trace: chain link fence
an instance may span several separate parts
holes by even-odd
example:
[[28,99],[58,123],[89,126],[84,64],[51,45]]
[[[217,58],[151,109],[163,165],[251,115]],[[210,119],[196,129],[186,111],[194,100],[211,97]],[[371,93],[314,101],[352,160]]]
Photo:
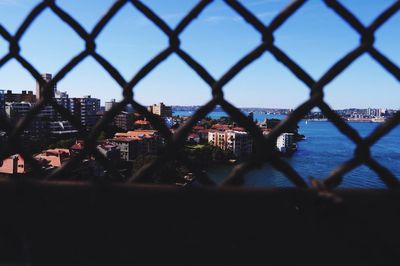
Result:
[[[46,179],[53,179],[67,174],[74,164],[90,154],[112,175],[119,176],[118,171],[105,156],[96,149],[96,142],[100,134],[116,115],[128,105],[132,105],[135,110],[146,118],[165,140],[165,147],[162,154],[154,161],[144,166],[126,181],[129,182],[152,183],[152,173],[169,160],[178,159],[194,172],[201,185],[217,186],[206,174],[195,167],[190,161],[179,154],[177,147],[182,147],[193,126],[202,119],[218,105],[239,125],[249,132],[257,148],[251,157],[237,165],[224,180],[220,186],[239,186],[243,183],[246,173],[261,164],[268,163],[281,172],[297,187],[305,188],[310,185],[274,150],[276,138],[298,122],[309,112],[317,106],[338,130],[356,144],[353,158],[338,167],[328,176],[320,180],[310,179],[311,186],[320,190],[326,190],[334,188],[340,184],[344,175],[360,165],[365,165],[377,173],[380,179],[390,188],[398,188],[399,181],[394,174],[371,157],[370,147],[400,123],[400,112],[396,114],[377,128],[367,137],[363,138],[337,114],[328,105],[324,100],[324,87],[344,71],[352,63],[363,54],[367,53],[399,81],[400,79],[400,68],[374,47],[374,33],[379,28],[400,9],[400,1],[396,1],[376,18],[369,26],[364,26],[355,15],[343,6],[339,1],[325,0],[324,3],[360,35],[360,42],[358,46],[336,62],[319,80],[315,80],[291,58],[274,43],[274,33],[280,27],[305,4],[305,0],[293,1],[276,16],[268,26],[264,24],[240,2],[235,0],[224,0],[225,4],[236,12],[260,34],[260,44],[229,69],[220,79],[216,79],[197,61],[180,47],[180,35],[213,0],[200,0],[174,29],[172,28],[145,4],[137,0],[117,0],[89,33],[77,21],[53,0],[47,0],[40,3],[34,7],[13,36],[0,24],[0,34],[9,44],[9,51],[0,61],[0,69],[13,58],[33,76],[44,89],[44,95],[30,111],[17,124],[13,124],[6,118],[0,116],[0,129],[6,131],[8,135],[7,143],[0,150],[0,161],[17,152],[32,166],[33,172],[37,175],[43,175],[40,166],[33,156],[21,143],[21,135],[42,109],[49,105],[77,129],[85,141],[84,152],[47,176]],[[264,53],[270,53],[310,89],[310,98],[297,108],[265,137],[257,125],[232,104],[225,100],[223,90],[227,83]],[[190,119],[173,135],[160,117],[149,112],[146,107],[135,101],[135,88],[138,83],[172,54],[177,55],[209,85],[212,99],[196,111]],[[116,68],[100,54],[96,50],[96,39],[107,24],[125,5],[132,5],[160,29],[169,39],[169,45],[140,69],[131,80],[125,80]],[[92,57],[122,88],[123,100],[113,107],[92,129],[88,130],[65,108],[57,103],[50,93],[51,89],[87,57]],[[46,82],[32,64],[20,54],[19,42],[31,24],[46,10],[50,10],[77,33],[86,44],[86,48],[67,63],[54,77],[50,82]]]

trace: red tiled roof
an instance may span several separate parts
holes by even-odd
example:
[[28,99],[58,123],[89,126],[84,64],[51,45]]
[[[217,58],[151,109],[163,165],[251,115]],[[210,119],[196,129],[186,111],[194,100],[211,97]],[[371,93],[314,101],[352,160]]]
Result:
[[123,133],[117,133],[116,132],[115,137],[143,137],[141,136],[145,137],[149,136],[153,137],[154,134],[158,132],[155,130],[133,130],[135,131],[130,131]]
[[202,126],[196,125],[195,127],[194,125],[192,129],[195,130],[202,130],[206,129]]
[[79,142],[77,143],[75,143],[72,147],[71,145],[71,149],[76,150],[83,150],[84,148],[84,144]]
[[222,130],[226,130],[230,129],[230,125],[220,124],[216,124],[212,126],[212,129]]
[[133,123],[136,125],[148,125],[151,123],[149,121],[143,120],[138,120]]
[[235,127],[233,128],[232,129],[232,130],[237,131],[241,131],[245,132],[246,130],[244,128],[240,127]]

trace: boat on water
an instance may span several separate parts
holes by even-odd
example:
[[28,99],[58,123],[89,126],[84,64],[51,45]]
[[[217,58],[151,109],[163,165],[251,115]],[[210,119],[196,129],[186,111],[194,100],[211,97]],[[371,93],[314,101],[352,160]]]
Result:
[[307,119],[306,122],[307,124],[307,121],[312,122],[326,122],[329,120],[326,118],[313,118],[311,119]]
[[347,121],[350,122],[362,122],[366,123],[365,122],[369,123],[373,122],[371,123],[381,123],[385,122],[385,118],[381,117],[378,117],[374,118],[347,118]]
[[385,122],[385,118],[381,117],[377,117],[379,118],[375,118],[371,119],[371,122],[377,123],[381,123]]

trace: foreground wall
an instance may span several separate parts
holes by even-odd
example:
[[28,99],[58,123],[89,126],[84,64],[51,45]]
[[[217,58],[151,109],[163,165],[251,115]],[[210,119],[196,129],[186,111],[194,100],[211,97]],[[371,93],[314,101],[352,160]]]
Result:
[[225,189],[221,190],[181,189],[167,187],[90,185],[77,183],[28,183],[1,181],[0,186],[0,205],[2,212],[0,223],[0,262],[30,262],[34,265],[238,265],[400,265],[400,194],[392,191],[336,191],[336,200],[318,196],[315,191],[297,190],[259,190]]

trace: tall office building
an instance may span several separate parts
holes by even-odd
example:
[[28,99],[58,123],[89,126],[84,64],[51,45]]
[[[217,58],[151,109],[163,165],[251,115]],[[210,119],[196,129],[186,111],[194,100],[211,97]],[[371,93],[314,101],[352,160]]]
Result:
[[[42,98],[44,94],[44,91],[45,87],[41,86],[39,82],[37,80],[36,85],[36,99],[38,100]],[[52,75],[47,73],[43,74],[42,75],[42,79],[43,77],[44,81],[48,83],[51,82],[52,78]],[[50,93],[50,97],[54,98],[55,97],[56,85],[55,83],[54,85],[51,89]]]

